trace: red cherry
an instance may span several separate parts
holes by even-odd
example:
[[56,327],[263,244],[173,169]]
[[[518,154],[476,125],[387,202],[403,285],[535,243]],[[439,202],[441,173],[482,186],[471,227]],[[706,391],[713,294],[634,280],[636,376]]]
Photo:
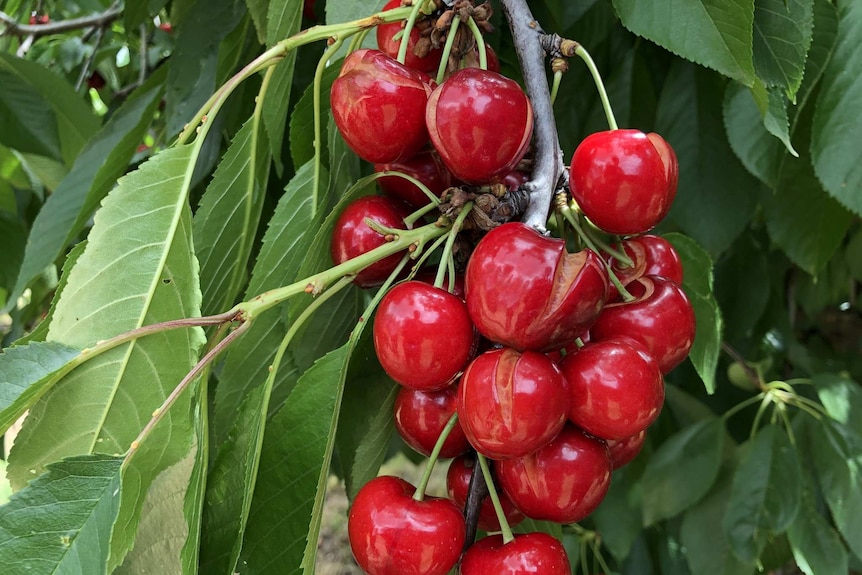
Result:
[[[487,68],[490,72],[500,73],[500,65],[498,57],[492,47],[486,43],[485,45]],[[464,57],[463,64],[464,67],[479,68],[480,64],[478,46]]]
[[516,534],[514,540],[504,544],[502,535],[498,535],[486,537],[473,544],[465,553],[462,559],[460,571],[460,575],[570,575],[571,567],[565,550],[562,544],[552,536],[539,532]]
[[427,497],[422,501],[416,501],[412,498],[415,488],[407,482],[396,477],[382,476],[370,481],[360,489],[349,512],[348,533],[351,548],[358,565],[369,575],[445,575],[457,562],[465,540],[465,524],[460,510],[450,500]]
[[[453,385],[442,390],[426,392],[404,388],[400,389],[395,401],[394,412],[395,426],[404,441],[414,449],[426,456],[430,455],[443,429],[456,410],[457,392]],[[456,423],[444,443],[439,456],[443,458],[452,458],[466,452],[470,446],[460,424]]]
[[611,457],[613,469],[618,469],[631,462],[641,450],[645,441],[646,435],[646,429],[630,437],[619,440],[608,440],[607,443]]
[[621,440],[634,435],[647,428],[659,415],[664,399],[664,386],[658,366],[653,358],[637,344],[629,340],[605,340],[588,344],[563,359],[560,368],[568,383],[572,402],[569,418],[573,423],[588,433],[607,440]]
[[[388,198],[376,196],[365,196],[347,206],[338,219],[334,228],[331,246],[331,255],[334,262],[340,264],[386,243],[384,236],[367,225],[364,218],[368,218],[383,226],[391,228],[405,229],[403,218],[410,214],[406,206]],[[403,255],[399,253],[387,257],[365,268],[356,275],[354,282],[361,287],[374,287],[383,283],[397,266]]]
[[[465,508],[471,478],[477,461],[473,455],[465,454],[459,456],[452,461],[447,472],[447,491],[450,498],[461,508]],[[480,505],[478,527],[484,531],[499,531],[501,528],[491,499],[487,496]],[[503,511],[510,527],[514,527],[524,519],[523,514],[515,508],[510,499],[503,493],[498,493]]]
[[462,377],[459,389],[457,408],[461,425],[472,446],[483,455],[495,459],[515,458],[532,453],[552,440],[564,425],[569,408],[570,397],[565,380],[552,360],[540,353],[527,351],[522,354],[510,348],[484,352],[469,364]]
[[98,90],[102,88],[107,84],[103,76],[97,71],[93,71],[87,80],[88,88],[92,88]]
[[[420,57],[415,54],[415,48],[420,38],[420,31],[415,25],[410,34],[404,66],[427,73],[437,72],[442,56],[442,48],[431,48],[426,56]],[[401,36],[397,39],[393,37],[404,29],[404,22],[399,21],[378,25],[376,33],[378,47],[382,52],[393,59],[397,57],[400,48]],[[391,0],[383,6],[383,11],[390,10],[401,6],[401,0]]]
[[507,223],[492,230],[479,242],[471,257],[466,270],[467,306],[474,324],[485,337],[516,349],[551,351],[569,344],[588,330],[601,311],[607,296],[607,276],[604,265],[594,252],[587,250],[572,254],[567,252],[563,240],[545,237],[522,223]]
[[431,90],[431,80],[424,74],[406,67],[377,50],[360,49],[354,52],[345,59],[339,76],[333,83],[330,96],[333,116],[337,126],[348,145],[362,158],[373,163],[388,163],[411,157],[427,143],[428,136],[424,121],[426,103]]
[[610,233],[621,234],[636,234],[648,231],[666,216],[676,193],[678,174],[678,165],[672,148],[657,134],[645,134],[637,130],[613,130],[592,134],[582,141],[574,153],[570,169],[570,187],[574,198],[587,217],[598,227]]
[[572,425],[567,425],[553,441],[533,454],[520,458],[496,462],[495,467],[500,485],[516,506],[528,517],[562,523],[573,523],[581,520],[594,511],[604,497],[610,484],[611,470],[611,460],[607,446],[604,441],[590,436]]
[[[425,283],[431,285],[435,282],[437,271],[436,267],[421,269],[414,277],[415,281],[420,281]],[[463,300],[465,299],[465,282],[463,274],[458,273],[455,278],[454,287],[452,294]],[[449,281],[447,277],[443,287],[448,289]]]
[[526,152],[532,134],[533,118],[531,103],[517,83],[494,72],[473,68],[464,68],[437,87],[429,98],[426,115],[427,128],[435,148],[454,176],[465,182],[479,184],[498,178],[513,170]]
[[[430,151],[419,153],[409,159],[388,164],[375,164],[375,171],[380,172],[388,170],[402,172],[422,182],[434,194],[439,197],[443,192],[454,184],[454,179],[437,154]],[[416,208],[424,207],[431,201],[419,188],[409,181],[399,176],[383,176],[376,181],[385,195],[404,201]]]
[[688,355],[695,336],[695,317],[691,304],[682,289],[672,281],[661,277],[645,276],[629,284],[626,289],[638,298],[631,302],[621,302],[608,304],[590,331],[593,340],[598,341],[621,337],[636,340],[657,362],[660,370],[664,375],[681,363]]
[[373,335],[377,356],[384,370],[396,381],[408,387],[426,391],[444,388],[464,368],[470,358],[474,343],[474,329],[463,300],[447,291],[419,281],[410,281],[396,285],[383,297],[374,320]]
[[316,0],[304,0],[303,7],[303,17],[308,18],[306,19],[316,20],[315,6]]
[[[622,242],[622,247],[633,262],[634,266],[625,266],[611,257],[609,261],[615,274],[624,286],[636,279],[643,276],[660,276],[669,279],[678,285],[682,285],[683,275],[683,270],[680,258],[670,242],[661,237],[653,235],[643,235],[630,238]],[[608,302],[620,300],[619,294],[615,287],[611,284]]]
[[167,22],[164,22],[159,24],[158,28],[168,34],[172,34],[172,27],[171,23]]

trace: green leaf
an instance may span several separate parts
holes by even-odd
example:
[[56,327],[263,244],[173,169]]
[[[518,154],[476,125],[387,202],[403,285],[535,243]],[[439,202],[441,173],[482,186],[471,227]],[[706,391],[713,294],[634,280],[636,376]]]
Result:
[[76,161],[72,169],[48,199],[34,220],[20,272],[12,294],[16,299],[31,282],[37,276],[58,257],[64,248],[81,232],[104,197],[127,168],[137,146],[141,141],[161,100],[166,67],[162,67],[153,74],[114,114],[101,130],[93,136]]
[[[49,340],[81,348],[139,326],[199,314],[200,300],[194,256],[192,252],[190,215],[186,199],[194,155],[188,145],[163,151],[120,180],[97,213],[87,246],[71,272],[50,326]],[[10,456],[9,477],[20,488],[47,464],[67,456],[97,452],[123,453],[149,420],[152,414],[196,362],[198,349],[204,342],[201,329],[164,331],[111,350],[78,367],[52,388],[31,410]],[[133,542],[138,515],[147,489],[156,476],[188,453],[192,436],[190,394],[184,394],[142,445],[124,472],[124,487],[117,528],[112,535],[110,569],[119,564]],[[55,434],[62,429],[62,442]]]
[[0,140],[6,146],[19,151],[48,156],[58,159],[62,157],[55,116],[48,103],[35,88],[29,85],[26,80],[5,68],[0,59],[0,82],[5,87],[0,94]]
[[633,0],[614,0],[614,4],[624,26],[631,31],[656,43],[684,58],[713,69],[746,85],[754,83],[754,68],[752,50],[752,32],[754,20],[754,2],[750,0],[655,0],[648,2]]
[[715,257],[724,251],[745,228],[754,212],[757,203],[755,193],[758,185],[736,158],[727,142],[721,116],[724,81],[716,75],[692,65],[676,61],[672,66],[662,91],[657,111],[656,128],[674,148],[679,159],[679,187],[669,218]]
[[659,447],[649,460],[642,480],[644,525],[651,525],[662,519],[673,517],[695,504],[707,493],[717,477],[721,464],[725,436],[724,423],[720,418],[709,418],[684,429],[672,436]]
[[787,97],[776,87],[767,88],[763,97],[766,101],[763,122],[764,126],[768,132],[780,140],[784,145],[786,150],[794,157],[800,156],[791,143],[790,130],[787,107],[788,103]]
[[328,0],[326,4],[326,24],[335,24],[347,22],[363,18],[381,10],[387,0],[374,0],[366,2],[357,2],[354,0]]
[[[765,254],[766,248],[759,243],[750,232],[740,237],[722,260],[716,267],[716,298],[723,313],[724,337],[732,342],[742,338],[750,337],[754,328],[765,312],[770,299],[770,279],[769,264]],[[751,285],[758,285],[758,290],[752,290]]]
[[684,271],[683,288],[690,299],[695,313],[696,325],[696,334],[689,356],[708,393],[715,392],[715,377],[721,345],[723,321],[721,311],[713,293],[712,259],[695,241],[681,234],[673,233],[663,236],[673,244],[681,259]]
[[25,489],[13,495],[8,503],[0,508],[0,546],[3,550],[4,572],[10,575],[27,574],[62,574],[105,573],[112,526],[117,517],[121,495],[120,475],[123,458],[100,455],[88,455],[53,463]]
[[724,532],[736,556],[747,563],[754,563],[762,552],[770,536],[784,532],[793,521],[799,510],[801,498],[801,467],[797,452],[783,429],[775,425],[768,425],[759,430],[752,440],[734,475],[730,501],[723,522]]
[[764,117],[751,90],[740,84],[732,82],[728,84],[723,105],[723,114],[728,140],[735,154],[751,174],[770,186],[774,186],[777,180],[779,167],[784,154],[784,148],[766,129],[763,123]]
[[247,121],[234,138],[204,194],[193,220],[193,230],[197,255],[199,260],[204,315],[215,314],[230,308],[246,279],[247,263],[258,227],[268,177],[269,157],[253,117]]
[[[295,165],[302,165],[314,158],[314,110],[313,106],[314,92],[314,85],[312,84],[307,87],[298,101],[291,115],[289,128],[291,157]],[[324,71],[321,77],[321,95],[329,94],[333,82],[340,72],[342,60],[330,64]],[[321,97],[321,117],[327,119],[330,108],[330,101],[328,97]],[[328,150],[327,141],[322,141],[321,156],[326,159]]]
[[4,432],[40,397],[59,379],[58,373],[74,359],[81,354],[80,350],[59,343],[47,342],[12,347],[0,353],[0,432]]
[[852,429],[862,437],[862,390],[859,385],[844,374],[821,373],[813,377],[811,382],[817,392],[818,397],[829,415],[838,422]]
[[247,9],[252,19],[256,30],[258,42],[262,45],[266,44],[268,22],[267,21],[267,16],[269,8],[270,0],[246,0]]
[[813,13],[813,0],[758,0],[755,4],[753,45],[755,70],[767,86],[778,86],[784,89],[789,99],[793,101],[801,83],[807,55],[811,42],[814,22]]
[[848,71],[862,69],[862,54],[858,49],[862,36],[862,4],[854,1],[839,4],[839,19],[838,38],[834,53],[825,70],[815,112],[811,146],[811,150],[815,171],[829,193],[843,205],[858,215],[862,213],[862,194],[858,193],[862,185],[862,147],[852,144],[862,129],[862,75]]
[[642,532],[641,492],[639,488],[640,470],[634,467],[635,463],[614,470],[610,487],[607,494],[591,517],[595,523],[596,530],[601,533],[602,542],[619,562],[623,561],[629,554],[635,541]]
[[[27,234],[27,229],[18,217],[10,213],[0,211],[0,238],[3,238],[3,248],[0,252],[0,288],[8,292],[12,289],[24,256]],[[17,296],[13,296],[16,301]]]
[[839,535],[826,519],[818,513],[814,499],[814,495],[811,491],[813,485],[806,485],[807,489],[803,490],[802,505],[796,519],[789,527],[787,533],[789,542],[797,565],[806,575],[846,575],[848,571],[848,556],[847,551]]

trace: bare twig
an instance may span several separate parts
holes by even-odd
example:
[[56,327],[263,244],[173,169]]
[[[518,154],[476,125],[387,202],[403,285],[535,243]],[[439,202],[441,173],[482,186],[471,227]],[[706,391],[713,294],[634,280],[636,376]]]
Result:
[[138,84],[143,84],[147,77],[148,69],[147,71],[148,66],[147,55],[148,43],[147,28],[146,24],[141,24],[139,29],[140,31],[140,40],[141,44],[139,66],[140,68],[139,73]]
[[481,505],[484,499],[488,495],[488,491],[480,465],[475,461],[468,489],[467,498],[464,511],[466,527],[465,550],[473,544],[478,530],[478,522],[480,513]]
[[95,60],[98,50],[100,44],[104,35],[104,27],[97,27],[96,38],[92,47],[92,51],[91,53],[83,65],[75,86],[75,91],[79,91],[89,74],[90,70]]
[[63,20],[37,25],[22,24],[4,12],[0,12],[0,20],[6,27],[0,34],[9,34],[21,37],[27,36],[38,37],[91,27],[103,27],[118,19],[122,13],[122,9],[118,7],[113,7],[103,12],[89,16]]

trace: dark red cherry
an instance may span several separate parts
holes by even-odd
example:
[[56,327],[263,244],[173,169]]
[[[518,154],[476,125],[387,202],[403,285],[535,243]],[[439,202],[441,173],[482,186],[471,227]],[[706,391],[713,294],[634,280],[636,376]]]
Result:
[[[500,65],[499,60],[495,52],[490,45],[485,43],[487,69],[492,72],[499,73],[500,71]],[[464,57],[463,62],[463,67],[480,68],[480,63],[478,46]]]
[[[386,243],[384,236],[367,225],[365,217],[385,227],[401,229],[406,229],[403,220],[410,213],[406,205],[391,199],[377,196],[365,196],[349,204],[338,218],[334,227],[331,248],[331,255],[334,262],[340,264]],[[356,275],[354,282],[361,287],[374,287],[382,284],[397,266],[403,255],[399,253],[387,257],[365,268]]]
[[347,143],[356,154],[367,161],[374,163],[389,163],[408,158],[417,153],[429,140],[424,120],[426,104],[431,90],[431,80],[424,73],[408,68],[377,50],[360,49],[345,58],[339,77],[333,83],[330,96],[332,112],[336,125]]
[[390,476],[381,476],[372,480],[362,487],[353,502],[348,516],[348,534],[351,548],[358,565],[369,575],[444,575],[453,568],[461,553],[465,538],[465,523],[461,512],[451,500],[427,497],[422,501],[416,501],[412,498],[415,488],[406,481]]
[[485,352],[472,361],[464,372],[459,388],[457,408],[461,425],[472,446],[480,453],[493,459],[521,457],[547,444],[563,428],[570,405],[570,397],[565,380],[552,360],[543,354],[529,351],[520,353],[509,347]]
[[[661,237],[653,235],[642,235],[627,239],[620,244],[633,263],[633,266],[625,266],[620,262],[613,258],[609,260],[614,272],[625,286],[635,279],[647,275],[664,277],[679,285],[683,282],[683,270],[680,258],[671,243]],[[611,284],[608,302],[621,300],[615,287]]]
[[[404,441],[414,449],[426,456],[430,455],[443,429],[456,410],[457,400],[457,391],[453,385],[438,391],[425,392],[401,387],[396,398],[394,409],[395,426]],[[460,424],[456,423],[444,443],[439,456],[443,458],[452,458],[466,452],[470,446]]]
[[666,216],[676,193],[678,174],[678,164],[672,148],[657,133],[646,134],[637,130],[612,130],[592,134],[582,141],[573,155],[570,170],[570,188],[574,198],[585,215],[598,227],[610,233],[621,234],[636,234],[648,231]]
[[[455,502],[457,506],[463,509],[467,499],[471,477],[477,464],[474,455],[466,454],[457,457],[452,461],[447,472],[447,491],[450,498]],[[490,497],[486,497],[480,505],[478,527],[484,531],[499,531],[501,527]],[[524,519],[523,514],[517,510],[505,494],[499,492],[500,503],[508,523],[510,527],[514,527]]]
[[[440,197],[444,191],[454,184],[452,175],[435,152],[431,151],[426,151],[417,154],[408,159],[388,164],[375,164],[375,172],[390,171],[397,171],[413,177],[423,183],[435,196]],[[416,208],[424,207],[431,201],[425,193],[407,179],[397,176],[383,176],[376,181],[386,195],[403,201]]]
[[[416,46],[420,39],[420,30],[414,26],[410,33],[404,66],[427,73],[436,73],[442,57],[442,48],[430,48],[427,54],[421,57],[415,54]],[[393,59],[397,57],[401,42],[401,35],[397,39],[393,38],[403,31],[405,22],[401,21],[382,24],[377,26],[376,35],[378,47],[385,54]],[[401,7],[401,0],[391,0],[383,6],[383,11]]]
[[[433,285],[436,279],[437,270],[436,267],[426,268],[421,270],[415,275],[414,279],[428,284]],[[455,278],[454,287],[452,294],[464,300],[465,298],[465,282],[463,274],[458,273]],[[449,281],[448,275],[442,287],[448,291]]]
[[489,339],[520,350],[550,351],[564,347],[586,332],[599,316],[607,296],[607,273],[599,257],[591,249],[569,254],[562,240],[545,237],[522,223],[507,223],[492,230],[479,242],[471,257],[466,270],[467,307],[478,330]]
[[474,543],[465,553],[462,559],[460,571],[460,575],[570,575],[572,571],[566,551],[561,542],[550,535],[538,532],[523,534],[516,534],[514,541],[504,544],[502,535],[488,536]]
[[611,457],[613,469],[618,469],[631,462],[641,450],[644,444],[646,437],[646,430],[644,430],[630,437],[619,440],[608,440],[607,443]]
[[426,122],[432,142],[446,165],[456,178],[468,183],[480,184],[497,179],[512,171],[525,154],[532,134],[533,118],[531,103],[517,83],[494,72],[473,68],[464,68],[437,87],[428,100]]
[[496,462],[495,467],[500,485],[518,509],[531,518],[562,523],[573,523],[581,520],[594,511],[604,497],[610,484],[611,470],[611,460],[605,441],[589,436],[569,423],[551,443],[532,454],[521,458]]

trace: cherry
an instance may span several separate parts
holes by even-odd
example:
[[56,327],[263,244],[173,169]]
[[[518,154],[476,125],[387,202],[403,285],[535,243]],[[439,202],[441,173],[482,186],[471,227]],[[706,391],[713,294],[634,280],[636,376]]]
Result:
[[[414,278],[416,281],[420,281],[431,285],[435,282],[437,270],[436,266],[433,268],[426,268],[418,271]],[[465,299],[465,282],[463,274],[456,274],[454,285],[453,294],[463,300]],[[448,279],[444,282],[444,287],[448,289],[449,282]]]
[[564,547],[559,541],[550,535],[539,532],[517,534],[512,542],[504,543],[501,534],[483,538],[472,545],[465,553],[462,559],[460,571],[460,575],[570,575],[571,567]]
[[[447,491],[450,498],[461,508],[465,508],[471,478],[477,461],[473,455],[465,454],[457,457],[452,461],[447,472]],[[480,504],[478,526],[482,531],[499,531],[501,527],[491,500],[488,496]],[[504,493],[499,493],[500,503],[510,528],[524,520],[523,514],[517,510],[509,498]]]
[[478,184],[494,180],[513,170],[525,154],[531,138],[533,123],[532,107],[527,97],[517,83],[494,72],[473,68],[463,68],[439,85],[429,97],[426,115],[426,123],[433,145],[454,176],[464,182]]
[[[395,426],[404,441],[414,449],[426,456],[430,455],[443,429],[456,410],[457,392],[453,385],[442,390],[427,392],[404,388],[400,389],[395,401],[394,410]],[[455,457],[467,451],[470,446],[459,423],[456,423],[443,444],[439,457],[446,458]]]
[[[500,65],[499,60],[495,52],[490,45],[486,43],[485,46],[487,69],[492,72],[499,73],[500,71]],[[472,51],[465,56],[463,60],[463,67],[480,68],[480,63],[478,47],[475,47]]]
[[[624,285],[640,277],[648,275],[665,277],[678,285],[682,285],[683,275],[682,263],[678,254],[671,243],[661,237],[653,235],[643,235],[630,238],[622,242],[622,248],[633,262],[634,266],[624,266],[613,258],[609,260],[614,272]],[[611,285],[608,301],[615,301],[620,299],[617,290]]]
[[667,142],[656,133],[645,134],[637,130],[611,130],[592,134],[582,141],[575,151],[570,168],[570,187],[574,198],[586,216],[598,227],[610,233],[621,234],[636,234],[648,231],[667,215],[676,193],[678,174],[678,166],[675,154]]
[[664,386],[658,366],[653,358],[639,345],[630,340],[614,339],[588,344],[563,359],[559,367],[568,382],[572,403],[568,418],[586,432],[607,440],[621,440],[632,436],[647,428],[659,415],[664,399]]
[[496,462],[495,467],[501,488],[525,515],[534,519],[568,523],[580,521],[594,511],[604,497],[610,484],[611,462],[607,446],[604,441],[590,436],[572,425],[567,425],[554,440],[534,453],[525,457]]
[[415,489],[411,484],[397,477],[381,476],[370,481],[362,487],[353,502],[348,516],[348,535],[352,552],[361,569],[371,575],[445,575],[457,562],[465,540],[465,523],[460,510],[450,500],[427,497],[421,502],[412,498]]
[[486,352],[472,361],[464,372],[459,388],[457,408],[461,425],[472,446],[480,453],[492,459],[517,458],[533,452],[553,439],[564,425],[569,408],[570,397],[565,380],[552,360],[540,353],[528,351],[520,353],[510,347]]
[[[410,214],[406,206],[392,199],[376,196],[365,196],[349,204],[338,218],[334,227],[331,245],[331,257],[337,265],[367,252],[386,243],[385,237],[367,225],[364,218],[368,218],[383,226],[391,228],[405,229],[403,218]],[[373,287],[382,284],[397,266],[403,254],[393,254],[365,268],[356,275],[354,282],[361,287]]]
[[678,365],[687,357],[695,336],[695,316],[690,302],[680,287],[670,280],[655,276],[644,276],[629,284],[626,289],[638,298],[631,302],[608,303],[599,319],[590,331],[593,340],[597,341],[620,337],[629,338],[637,342],[657,361],[660,370],[664,375]]
[[[375,171],[380,172],[388,170],[402,172],[422,182],[434,194],[439,197],[443,192],[454,184],[454,179],[437,154],[431,151],[419,153],[408,159],[388,164],[375,164]],[[424,207],[431,201],[418,187],[406,179],[396,176],[385,176],[378,178],[377,182],[384,194],[405,202],[416,208]]]
[[316,16],[315,7],[316,0],[304,0],[303,5],[303,17],[313,20],[316,20]]
[[472,320],[481,334],[492,340],[517,349],[550,351],[568,345],[588,330],[598,317],[606,300],[608,280],[604,265],[594,252],[587,250],[572,254],[567,252],[563,240],[545,237],[523,223],[507,223],[490,231],[476,246],[466,269],[467,306]]
[[618,469],[631,462],[641,450],[646,438],[646,429],[630,437],[619,440],[608,440],[607,443],[610,453],[613,469]]
[[408,387],[426,391],[444,388],[464,368],[471,356],[474,344],[474,329],[463,300],[447,291],[419,281],[409,281],[397,285],[387,292],[381,301],[374,321],[373,336],[377,356],[384,370],[397,382]]
[[[426,55],[419,57],[415,52],[416,46],[420,39],[420,30],[415,26],[411,31],[404,65],[409,68],[428,73],[437,72],[442,56],[442,48],[431,48]],[[381,52],[394,59],[398,56],[401,40],[401,35],[397,39],[393,38],[404,29],[404,21],[381,24],[377,26],[376,35],[378,46]],[[383,6],[383,11],[390,10],[401,6],[401,0],[391,0]]]
[[102,89],[106,84],[105,80],[101,73],[97,71],[93,71],[87,80],[87,84],[88,88],[92,88],[98,90]]
[[424,121],[426,103],[431,90],[431,80],[424,73],[408,68],[377,50],[361,49],[352,53],[345,59],[339,76],[333,83],[331,91],[331,104],[334,120],[346,142],[357,155],[371,163],[388,163],[411,157],[427,143],[428,136]]

